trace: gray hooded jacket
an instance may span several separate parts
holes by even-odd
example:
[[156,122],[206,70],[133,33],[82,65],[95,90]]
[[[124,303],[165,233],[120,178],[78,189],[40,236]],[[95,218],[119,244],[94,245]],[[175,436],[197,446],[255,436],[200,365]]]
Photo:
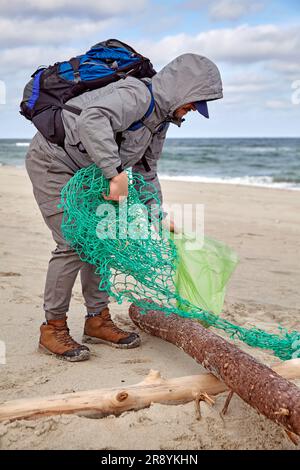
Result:
[[[65,147],[70,159],[70,163],[80,168],[95,163],[101,168],[105,177],[111,178],[119,173],[117,169],[121,164],[123,168],[133,167],[133,171],[142,173],[145,179],[154,183],[160,192],[160,187],[156,172],[157,168],[157,162],[160,157],[169,122],[181,125],[181,120],[177,121],[173,119],[173,113],[178,107],[191,102],[202,100],[214,100],[222,98],[222,84],[219,71],[215,64],[205,57],[194,54],[183,54],[168,64],[151,79],[140,80],[133,77],[122,79],[103,88],[87,92],[68,101],[68,104],[83,109],[79,116],[64,109],[62,114],[66,134]],[[151,101],[151,94],[144,82],[152,82],[152,90],[155,102],[155,107],[152,113],[144,122],[144,126],[135,131],[127,130],[133,122],[140,120],[146,113]],[[146,172],[140,159],[145,156],[152,171]],[[122,132],[123,141],[119,150],[115,139],[118,132]]]

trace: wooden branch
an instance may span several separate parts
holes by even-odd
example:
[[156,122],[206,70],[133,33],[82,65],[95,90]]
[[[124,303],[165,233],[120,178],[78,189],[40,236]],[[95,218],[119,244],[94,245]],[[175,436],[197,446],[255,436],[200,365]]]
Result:
[[129,311],[130,318],[138,327],[144,331],[174,344],[192,357],[209,371],[225,383],[230,390],[240,396],[244,401],[271,420],[284,427],[284,429],[300,436],[300,389],[296,386],[250,356],[225,340],[204,327],[198,322],[175,315],[166,316],[163,312],[156,310],[150,310],[141,315],[140,309],[132,304]]
[[[21,419],[31,419],[60,414],[69,414],[73,413],[93,417],[102,417],[110,414],[119,415],[125,411],[136,410],[148,407],[153,403],[170,404],[179,404],[194,401],[198,405],[200,400],[210,401],[209,395],[216,395],[227,390],[226,385],[211,374],[206,373],[199,375],[175,378],[167,380],[161,377],[158,371],[150,371],[149,375],[140,383],[123,388],[101,389],[35,398],[9,401],[0,406],[0,422]],[[300,358],[285,362],[275,369],[288,378],[300,378]]]

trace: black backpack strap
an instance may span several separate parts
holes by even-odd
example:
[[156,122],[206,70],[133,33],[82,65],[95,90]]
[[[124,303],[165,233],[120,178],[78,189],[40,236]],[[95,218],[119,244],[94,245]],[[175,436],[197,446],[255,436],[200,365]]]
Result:
[[82,111],[82,110],[73,106],[71,106],[67,104],[63,104],[61,107],[63,108],[61,109],[64,109],[77,115],[80,115]]
[[[122,132],[117,132],[116,135],[115,139],[118,147],[119,152],[122,142],[124,139],[122,136]],[[147,172],[151,171],[151,167],[149,165],[145,156],[145,155],[139,160],[142,162],[146,172]],[[118,172],[120,172],[118,169],[117,167]],[[122,166],[121,164],[120,167]]]
[[117,132],[116,135],[115,140],[117,144],[118,148],[118,151],[120,151],[120,149],[122,142],[124,139],[122,135],[122,132]]
[[140,162],[141,161],[142,162],[146,172],[150,172],[151,171],[151,167],[149,165],[145,155],[141,158]]
[[137,130],[144,126],[144,122],[146,118],[147,118],[151,115],[153,111],[155,106],[155,102],[152,90],[152,84],[143,82],[149,91],[151,95],[151,101],[148,109],[145,115],[139,120],[131,124],[131,126],[126,130],[133,131]]

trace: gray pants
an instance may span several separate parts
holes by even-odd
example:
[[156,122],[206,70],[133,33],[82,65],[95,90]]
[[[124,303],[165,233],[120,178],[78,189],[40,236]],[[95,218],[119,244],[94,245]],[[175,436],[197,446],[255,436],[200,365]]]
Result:
[[82,292],[85,301],[85,305],[88,312],[97,313],[101,312],[108,304],[108,295],[98,289],[100,278],[94,274],[95,266],[82,262],[77,254],[66,242],[61,234],[62,210],[56,206],[60,203],[60,190],[75,173],[63,162],[67,160],[64,150],[48,142],[39,133],[33,138],[26,157],[26,168],[32,183],[34,195],[45,222],[51,231],[53,238],[57,245],[49,262],[44,294],[44,309],[47,320],[64,318],[68,310],[74,284],[79,271],[81,276]]

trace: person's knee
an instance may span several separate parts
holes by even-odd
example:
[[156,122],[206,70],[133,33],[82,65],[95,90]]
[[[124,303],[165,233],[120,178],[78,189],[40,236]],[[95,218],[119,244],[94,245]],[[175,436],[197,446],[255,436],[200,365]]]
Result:
[[77,253],[68,245],[63,243],[59,243],[56,247],[52,252],[52,255],[55,257],[78,257]]

